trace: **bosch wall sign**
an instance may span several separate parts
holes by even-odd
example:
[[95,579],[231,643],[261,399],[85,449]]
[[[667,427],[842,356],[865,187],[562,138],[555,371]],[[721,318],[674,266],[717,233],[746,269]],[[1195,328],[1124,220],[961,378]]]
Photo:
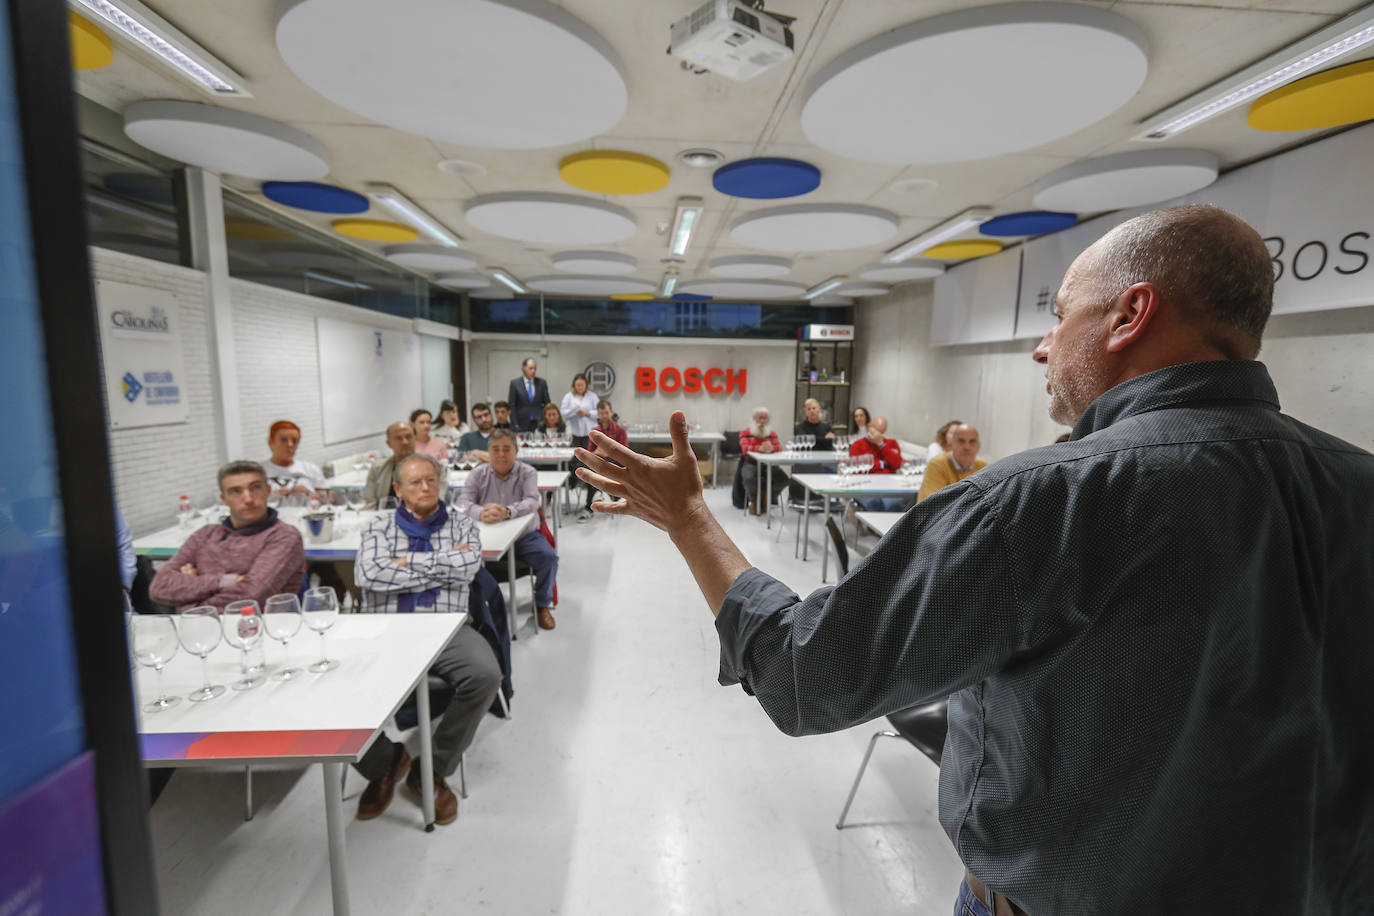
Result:
[[637,393],[650,393],[654,392],[695,394],[704,391],[710,395],[746,393],[747,383],[747,369],[728,369],[716,368],[702,369],[694,367],[683,369],[668,367],[659,370],[652,367],[640,366],[635,370],[635,389]]
[[616,373],[613,367],[607,361],[591,361],[582,372],[588,379],[588,388],[600,398],[607,398],[614,391],[616,383]]

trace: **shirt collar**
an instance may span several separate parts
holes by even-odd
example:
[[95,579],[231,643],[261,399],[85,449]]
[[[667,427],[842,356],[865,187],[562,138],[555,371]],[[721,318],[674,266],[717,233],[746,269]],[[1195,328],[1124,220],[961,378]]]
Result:
[[1277,392],[1264,364],[1258,361],[1220,360],[1188,363],[1165,367],[1122,382],[1101,395],[1090,405],[1073,429],[1072,439],[1077,440],[1134,415],[1190,403],[1229,401],[1257,401],[1276,411],[1280,408]]

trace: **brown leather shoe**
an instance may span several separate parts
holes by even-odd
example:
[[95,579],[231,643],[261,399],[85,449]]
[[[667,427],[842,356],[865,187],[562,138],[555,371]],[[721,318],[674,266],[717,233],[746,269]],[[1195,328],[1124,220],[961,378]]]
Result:
[[546,630],[551,630],[555,628],[556,624],[555,620],[550,608],[540,608],[537,612],[537,621],[539,628]]
[[[434,778],[434,794],[435,824],[446,825],[453,823],[458,815],[458,799],[442,777],[436,772]],[[417,759],[411,767],[406,779],[407,789],[414,793],[418,802],[421,798],[421,768],[420,763]]]
[[385,811],[391,802],[394,795],[396,785],[411,763],[411,758],[403,745],[397,743],[392,763],[381,777],[369,782],[359,799],[357,814],[358,820],[369,820],[377,817]]

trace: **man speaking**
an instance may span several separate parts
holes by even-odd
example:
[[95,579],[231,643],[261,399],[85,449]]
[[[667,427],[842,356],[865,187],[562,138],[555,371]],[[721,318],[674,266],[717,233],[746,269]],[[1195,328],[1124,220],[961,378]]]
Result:
[[649,460],[596,435],[597,454],[578,451],[582,478],[617,498],[597,511],[637,516],[665,530],[683,554],[717,619],[723,684],[742,683],[784,733],[834,731],[949,695],[949,730],[940,776],[940,820],[967,869],[959,912],[1045,914],[1240,912],[1323,914],[1374,912],[1374,611],[1374,455],[1281,414],[1275,388],[1257,354],[1272,302],[1273,277],[1266,245],[1252,228],[1224,210],[1191,205],[1146,213],[1114,229],[1074,260],[1055,301],[1056,325],[1033,352],[1045,367],[1052,417],[1073,427],[1071,441],[1010,456],[921,502],[839,583],[803,598],[749,564],[706,508],[681,413],[673,414],[674,456]]

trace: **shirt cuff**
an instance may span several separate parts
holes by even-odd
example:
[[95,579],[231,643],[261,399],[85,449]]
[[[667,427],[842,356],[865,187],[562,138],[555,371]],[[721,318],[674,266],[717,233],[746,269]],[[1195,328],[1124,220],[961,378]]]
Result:
[[774,624],[774,618],[801,599],[781,582],[752,566],[739,576],[727,591],[715,624],[720,642],[720,666],[718,681],[723,687],[741,683],[747,692],[754,693],[747,681],[748,666],[747,659],[750,642],[759,631]]
[[227,589],[235,584],[238,578],[238,574],[230,572],[220,575],[219,588],[221,590]]

